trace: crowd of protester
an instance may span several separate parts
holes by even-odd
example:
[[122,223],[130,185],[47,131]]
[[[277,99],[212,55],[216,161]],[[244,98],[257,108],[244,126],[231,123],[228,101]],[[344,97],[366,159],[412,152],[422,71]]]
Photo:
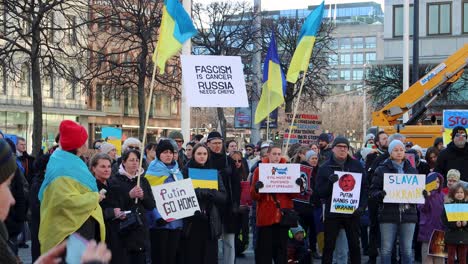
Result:
[[[17,249],[31,246],[31,255],[34,263],[51,263],[64,255],[67,238],[76,232],[90,242],[82,259],[83,263],[162,263],[166,264],[203,263],[218,263],[233,264],[251,244],[254,250],[256,263],[299,263],[306,264],[319,261],[324,264],[361,263],[363,254],[368,256],[368,263],[410,264],[416,261],[424,263],[445,263],[444,258],[430,255],[428,251],[430,238],[434,230],[443,230],[448,251],[447,263],[466,264],[468,249],[468,221],[449,222],[443,205],[447,203],[468,203],[468,146],[466,129],[457,126],[452,132],[452,140],[445,149],[439,138],[426,150],[409,142],[400,134],[388,135],[382,131],[366,136],[360,150],[354,150],[347,138],[323,133],[318,138],[318,142],[309,146],[293,145],[283,157],[281,147],[267,141],[244,145],[242,149],[237,140],[227,140],[215,130],[205,136],[197,135],[186,145],[181,132],[173,131],[165,138],[144,145],[136,138],[127,138],[122,145],[122,153],[117,153],[116,146],[103,140],[96,140],[92,145],[94,155],[87,156],[88,134],[85,128],[73,121],[65,120],[60,124],[56,147],[45,153],[33,156],[26,153],[26,139],[17,136],[16,143],[0,134],[0,263],[21,263]],[[190,169],[217,170],[217,189],[196,188],[195,192],[200,208],[192,217],[168,222],[163,218],[157,208],[151,187],[191,178]],[[385,203],[384,175],[388,173],[422,174],[436,178],[436,187],[430,191],[423,190],[424,205]],[[260,190],[266,186],[259,178],[259,163],[297,163],[311,168],[310,182],[300,177],[295,181],[301,193],[265,193]],[[359,202],[356,210],[351,214],[334,213],[330,210],[334,183],[340,180],[337,171],[358,173],[362,175]],[[223,246],[219,257],[218,243],[220,239]],[[414,165],[408,160],[408,155],[414,156]],[[288,219],[294,219],[294,223],[286,223]],[[31,244],[25,243],[29,235]],[[308,201],[301,200],[306,194]]]

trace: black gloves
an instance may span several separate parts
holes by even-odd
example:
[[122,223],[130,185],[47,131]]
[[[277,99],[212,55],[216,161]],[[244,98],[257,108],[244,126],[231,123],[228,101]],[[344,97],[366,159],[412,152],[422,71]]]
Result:
[[301,177],[300,177],[296,179],[295,183],[301,187],[302,189],[304,185],[304,179]]
[[361,207],[357,207],[353,214],[353,215],[360,216],[361,216],[365,213],[365,209]]
[[332,184],[339,180],[339,176],[336,174],[331,174],[328,178],[328,179]]
[[385,190],[383,190],[381,191],[377,193],[376,192],[375,198],[378,199],[383,200],[385,198],[386,194]]
[[429,196],[430,196],[430,193],[427,192],[427,190],[423,190],[422,193],[422,194],[425,199]]
[[213,193],[211,189],[203,188],[196,188],[195,191],[197,198],[202,199],[209,199],[213,197]]
[[259,193],[259,189],[263,188],[264,186],[263,182],[259,181],[258,180],[255,184],[255,190],[258,194]]
[[158,218],[160,219],[156,220],[156,225],[160,227],[164,226],[168,224],[169,223],[162,218]]

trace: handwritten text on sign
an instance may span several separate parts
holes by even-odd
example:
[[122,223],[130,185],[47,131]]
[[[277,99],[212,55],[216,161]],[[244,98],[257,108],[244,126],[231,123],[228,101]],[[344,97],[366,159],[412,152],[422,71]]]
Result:
[[392,203],[415,204],[424,204],[424,198],[422,192],[425,188],[426,180],[426,176],[423,174],[396,174],[384,173],[384,183],[383,187],[386,192],[386,195],[383,201],[385,203]]
[[183,84],[184,88],[187,92],[188,102],[190,106],[195,107],[248,107],[248,101],[241,58],[237,56],[181,56]]
[[351,214],[359,207],[361,185],[362,175],[363,174],[357,173],[344,172],[338,171],[333,172],[339,176],[338,182],[335,182],[333,186],[332,201],[331,205],[330,212],[334,213]]
[[465,128],[468,128],[468,110],[444,110],[443,113],[443,123],[444,131],[443,135],[444,145],[446,145],[450,143],[452,139],[452,133],[453,128],[457,126],[461,126]]
[[300,193],[300,186],[294,182],[300,177],[300,164],[283,164],[263,163],[259,163],[259,181],[262,181],[264,183],[264,187],[260,189],[260,193]]
[[200,210],[199,204],[190,178],[152,187],[152,192],[153,192],[158,212],[159,212],[162,218],[168,222],[192,216],[194,215],[195,211]]

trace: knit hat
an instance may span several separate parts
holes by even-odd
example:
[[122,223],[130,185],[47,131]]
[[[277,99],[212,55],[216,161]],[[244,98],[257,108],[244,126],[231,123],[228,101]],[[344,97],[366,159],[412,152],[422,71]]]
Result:
[[459,171],[456,169],[450,169],[447,174],[447,179],[454,179],[458,181],[460,180],[460,171]]
[[207,142],[209,142],[214,139],[219,139],[223,140],[223,139],[220,133],[216,131],[213,131],[209,133],[207,138]]
[[168,137],[172,139],[180,139],[184,140],[183,137],[182,133],[180,131],[174,130],[175,131],[171,131]]
[[108,142],[103,142],[100,147],[100,149],[101,153],[108,154],[111,150],[116,149],[114,145]]
[[390,153],[391,154],[393,150],[396,146],[400,146],[404,148],[402,149],[405,149],[405,147],[403,143],[399,140],[393,140],[389,145],[388,149],[388,153]]
[[319,135],[318,140],[319,141],[324,141],[328,143],[330,142],[328,134],[324,133],[323,133]]
[[458,133],[459,130],[465,131],[464,132],[466,135],[466,129],[464,127],[460,126],[457,126],[453,128],[452,133],[452,141],[454,140],[456,133]]
[[332,147],[332,148],[336,146],[338,144],[346,144],[349,149],[350,144],[348,139],[344,137],[340,136],[338,136],[338,138],[337,136],[333,142]]
[[161,153],[162,153],[167,150],[170,150],[174,152],[176,149],[173,145],[169,139],[163,139],[165,140],[160,140],[157,146],[156,152],[156,156],[159,161],[160,157]]
[[78,149],[85,144],[88,138],[88,134],[85,128],[79,124],[73,121],[69,120],[64,120],[60,123],[59,130],[60,136],[59,143],[62,149],[66,151]]
[[9,145],[4,139],[0,139],[0,184],[4,182],[16,171],[17,167],[16,161],[12,151]]
[[178,145],[174,139],[170,138],[166,139],[169,140],[173,147],[175,151],[178,151]]
[[375,138],[374,134],[370,133],[368,134],[367,134],[365,138],[364,142],[366,145],[369,140],[374,140]]
[[413,149],[421,153],[422,154],[423,153],[423,149],[418,145],[414,145],[411,149]]
[[253,144],[248,144],[244,146],[246,147],[244,148],[249,148],[249,147],[253,149],[255,149],[255,145]]
[[306,161],[307,161],[313,156],[317,156],[317,153],[315,151],[311,150],[309,150],[308,152],[307,150],[305,157],[306,157]]
[[301,225],[299,225],[296,227],[290,228],[291,232],[292,232],[293,236],[300,232],[304,232],[304,230]]

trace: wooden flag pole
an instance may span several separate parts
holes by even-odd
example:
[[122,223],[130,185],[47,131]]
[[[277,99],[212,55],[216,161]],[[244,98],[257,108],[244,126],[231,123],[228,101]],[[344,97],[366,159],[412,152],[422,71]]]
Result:
[[[267,142],[269,139],[269,134],[270,114],[272,113],[268,113],[267,117],[267,121],[266,123],[267,127],[266,132],[267,130],[266,137]],[[268,105],[270,105],[270,91],[268,91]],[[268,83],[266,86],[267,90],[268,88]],[[261,122],[260,124],[260,129],[261,127]]]
[[284,156],[287,156],[287,153],[289,146],[291,134],[291,130],[292,130],[297,112],[298,106],[300,101],[301,95],[305,80],[305,77],[307,72],[304,72],[303,75],[300,87],[296,104],[294,110],[292,119],[291,124],[289,127],[288,136],[286,146],[283,153]]

